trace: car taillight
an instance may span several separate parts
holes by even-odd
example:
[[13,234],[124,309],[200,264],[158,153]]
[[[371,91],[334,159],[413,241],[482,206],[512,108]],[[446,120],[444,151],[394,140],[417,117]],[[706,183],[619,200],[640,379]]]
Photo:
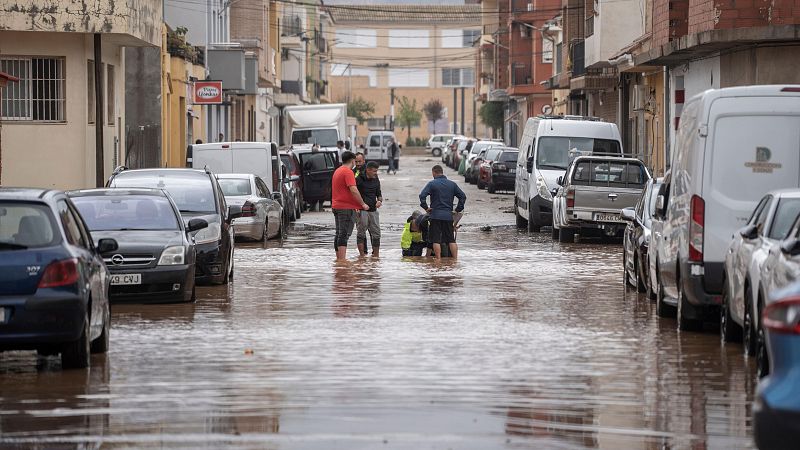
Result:
[[704,229],[704,219],[705,215],[704,206],[704,200],[695,194],[691,199],[691,220],[689,226],[689,261],[696,262],[703,262]]
[[256,216],[256,207],[251,202],[247,201],[242,207],[242,212],[241,217],[252,217]]
[[767,306],[763,312],[762,323],[765,328],[772,332],[788,334],[800,334],[800,298],[796,297],[780,300]]
[[68,286],[77,284],[79,279],[78,272],[78,264],[77,259],[69,259],[52,262],[47,266],[43,275],[39,283],[38,288],[50,288]]
[[567,191],[566,198],[566,207],[569,208],[573,208],[575,204],[575,191],[574,187],[570,187]]

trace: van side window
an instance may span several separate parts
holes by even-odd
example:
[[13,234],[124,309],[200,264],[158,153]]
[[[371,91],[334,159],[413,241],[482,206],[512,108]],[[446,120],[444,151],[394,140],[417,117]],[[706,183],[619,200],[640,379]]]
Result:
[[374,135],[370,137],[369,147],[379,147],[380,145],[380,136],[378,135]]

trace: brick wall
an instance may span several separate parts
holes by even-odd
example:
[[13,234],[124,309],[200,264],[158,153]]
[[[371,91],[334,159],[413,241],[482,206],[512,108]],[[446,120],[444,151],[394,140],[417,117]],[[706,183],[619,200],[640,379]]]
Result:
[[800,24],[800,0],[689,0],[689,33],[696,33],[716,29],[723,29],[742,28],[777,25]]
[[[681,37],[687,34],[688,30],[688,19],[690,7],[689,0],[654,0],[652,4],[652,44],[655,46],[664,45],[670,41]],[[697,0],[700,2],[706,0]]]

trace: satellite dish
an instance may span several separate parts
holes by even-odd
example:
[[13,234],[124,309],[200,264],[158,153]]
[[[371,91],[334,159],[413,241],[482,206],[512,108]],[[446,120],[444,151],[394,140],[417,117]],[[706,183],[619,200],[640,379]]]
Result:
[[273,105],[274,106],[270,106],[267,111],[267,114],[272,117],[277,117],[280,115],[280,111],[279,108]]

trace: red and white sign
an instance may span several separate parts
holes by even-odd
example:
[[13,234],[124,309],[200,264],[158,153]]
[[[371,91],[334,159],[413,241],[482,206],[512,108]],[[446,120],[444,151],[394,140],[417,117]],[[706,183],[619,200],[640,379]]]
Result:
[[223,103],[222,81],[195,81],[193,88],[193,100],[194,104],[219,104]]

